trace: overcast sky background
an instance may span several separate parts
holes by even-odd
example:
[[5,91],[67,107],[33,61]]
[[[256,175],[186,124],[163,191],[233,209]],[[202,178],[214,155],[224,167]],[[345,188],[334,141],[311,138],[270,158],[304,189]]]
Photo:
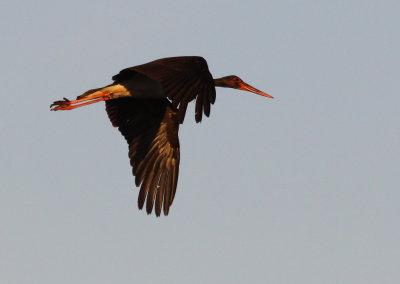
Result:
[[[399,94],[400,54],[400,1],[52,1],[4,1],[0,3],[1,52],[0,171],[0,283],[395,283],[400,281],[400,149],[400,98]],[[72,99],[88,89],[107,85],[119,70],[160,58],[181,55],[200,55],[207,59],[211,73],[216,77],[235,74],[257,88],[273,95],[274,100],[231,89],[217,89],[217,99],[210,116],[200,124],[195,123],[193,105],[189,108],[184,125],[180,128],[181,162],[178,190],[168,217],[157,218],[137,209],[137,192],[128,159],[127,143],[108,120],[102,103],[71,111],[49,112],[50,103],[63,97]]]

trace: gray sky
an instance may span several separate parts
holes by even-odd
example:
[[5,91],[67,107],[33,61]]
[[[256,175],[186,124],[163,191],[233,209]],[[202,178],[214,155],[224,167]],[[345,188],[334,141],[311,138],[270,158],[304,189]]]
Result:
[[[0,3],[2,103],[0,115],[1,146],[0,179],[0,279],[2,283],[393,283],[400,281],[400,192],[400,132],[399,127],[400,1],[109,1],[6,1]],[[180,131],[181,149],[181,167],[177,193],[168,217],[157,218],[137,209],[137,194],[128,159],[126,142],[108,120],[102,103],[67,112],[49,112],[49,104],[62,97],[73,98],[88,89],[106,85],[120,69],[164,57],[178,55],[201,55],[207,59],[212,74],[216,77],[235,74],[257,88],[276,96],[273,100],[231,89],[217,89],[217,100],[211,111],[211,117],[198,124],[194,123],[194,107],[189,108],[185,123]]]

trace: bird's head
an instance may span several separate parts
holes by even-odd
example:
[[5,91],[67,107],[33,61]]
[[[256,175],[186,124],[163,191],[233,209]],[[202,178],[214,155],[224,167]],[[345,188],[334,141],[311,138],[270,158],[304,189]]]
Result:
[[229,75],[231,76],[226,76],[221,78],[215,79],[214,80],[215,86],[222,87],[234,88],[235,89],[243,90],[255,93],[266,97],[273,98],[272,96],[261,91],[244,82],[242,79],[235,75]]

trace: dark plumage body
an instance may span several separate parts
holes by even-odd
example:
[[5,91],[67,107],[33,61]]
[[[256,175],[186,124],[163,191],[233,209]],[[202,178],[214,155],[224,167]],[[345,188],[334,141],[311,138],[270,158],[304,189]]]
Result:
[[167,216],[175,195],[178,178],[180,154],[178,133],[179,124],[183,123],[188,103],[196,99],[195,112],[196,123],[201,121],[203,113],[208,116],[216,97],[215,86],[228,87],[250,91],[268,97],[272,97],[246,84],[236,76],[229,76],[217,79],[213,79],[204,58],[195,56],[185,56],[160,59],[141,65],[125,69],[113,77],[114,82],[106,87],[90,90],[79,96],[73,101],[65,100],[54,102],[51,106],[53,110],[67,110],[101,101],[106,101],[106,110],[113,126],[118,128],[129,144],[129,155],[136,186],[140,186],[138,205],[141,210],[146,202],[146,210],[149,215],[154,207],[156,215],[160,216],[162,209]]

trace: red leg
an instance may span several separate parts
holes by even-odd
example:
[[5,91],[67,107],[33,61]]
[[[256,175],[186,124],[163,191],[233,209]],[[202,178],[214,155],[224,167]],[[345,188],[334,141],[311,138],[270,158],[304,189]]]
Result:
[[[70,110],[79,107],[95,103],[97,102],[109,100],[111,98],[109,97],[110,93],[109,92],[105,92],[98,95],[86,97],[81,99],[71,101],[65,98],[64,99],[63,101],[56,101],[52,104],[50,106],[52,111],[63,110]],[[89,99],[90,101],[85,103],[81,103],[81,102],[88,101]],[[95,99],[98,98],[100,99]],[[77,104],[80,103],[82,104]]]

